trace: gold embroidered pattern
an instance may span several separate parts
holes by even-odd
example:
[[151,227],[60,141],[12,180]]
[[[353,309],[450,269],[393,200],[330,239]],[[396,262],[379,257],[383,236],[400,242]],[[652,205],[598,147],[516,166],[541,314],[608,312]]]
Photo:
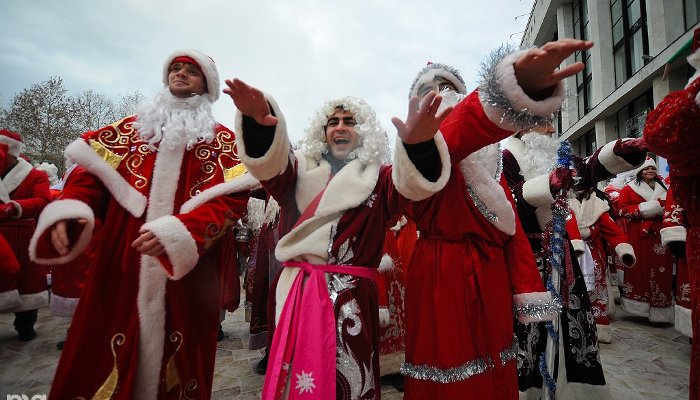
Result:
[[217,166],[221,168],[224,181],[227,182],[245,173],[246,169],[240,162],[236,145],[234,133],[224,130],[219,130],[215,136],[215,140],[210,143],[200,143],[196,148],[194,153],[197,159],[202,162],[201,171],[204,175],[204,178],[195,183],[191,189],[189,195],[193,197],[200,193],[202,185],[214,179],[217,170]]
[[147,143],[142,143],[134,146],[136,151],[132,151],[127,159],[126,165],[127,169],[131,174],[137,178],[134,182],[134,184],[138,189],[142,189],[146,186],[148,182],[147,178],[140,174],[136,172],[142,164],[145,158],[149,151]]
[[124,158],[123,156],[120,156],[114,153],[101,143],[97,141],[90,139],[89,142],[90,147],[95,151],[95,153],[114,169],[116,170],[119,165]]
[[118,385],[118,372],[117,357],[115,347],[123,344],[125,340],[125,335],[119,332],[112,337],[110,345],[114,361],[114,365],[112,371],[107,379],[97,391],[92,398],[92,400],[109,400],[114,394]]
[[216,223],[211,223],[205,228],[204,239],[205,240],[204,247],[205,249],[209,249],[215,242],[218,239],[227,233],[231,232],[231,227],[236,223],[236,219],[231,210],[226,210],[226,218],[222,226],[220,226]]
[[[175,351],[168,361],[166,365],[165,379],[166,387],[166,391],[169,392],[171,391],[173,387],[182,385],[177,369],[174,358],[181,346],[183,341],[183,337],[180,332],[176,331],[170,335],[170,341],[173,343],[177,343],[177,347]],[[182,397],[182,391],[179,396]]]

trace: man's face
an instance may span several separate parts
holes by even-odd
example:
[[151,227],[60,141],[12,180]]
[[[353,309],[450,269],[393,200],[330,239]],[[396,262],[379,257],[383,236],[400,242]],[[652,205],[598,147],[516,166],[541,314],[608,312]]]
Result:
[[356,122],[353,114],[349,111],[336,107],[336,111],[328,118],[325,130],[325,135],[330,154],[335,158],[339,160],[345,160],[349,155],[358,145],[358,137],[355,130]]
[[170,65],[168,75],[168,86],[170,91],[175,97],[182,98],[190,97],[194,94],[200,95],[206,92],[206,84],[204,76],[199,67],[193,64],[185,62],[176,62]]
[[532,129],[532,131],[545,135],[550,136],[554,133],[556,132],[552,124],[549,123],[545,125],[539,125],[541,124],[535,125]]
[[433,81],[423,84],[418,88],[417,95],[420,99],[424,98],[431,91],[435,91],[439,93],[443,91],[449,90],[457,92],[456,87],[448,80],[437,75],[433,80]]

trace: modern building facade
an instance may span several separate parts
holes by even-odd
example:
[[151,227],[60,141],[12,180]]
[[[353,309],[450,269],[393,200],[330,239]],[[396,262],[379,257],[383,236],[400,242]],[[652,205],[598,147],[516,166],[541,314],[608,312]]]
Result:
[[585,63],[584,71],[566,80],[567,95],[563,109],[558,118],[559,136],[570,141],[574,150],[581,156],[590,155],[596,148],[614,139],[641,136],[647,111],[653,108],[667,93],[684,88],[692,71],[684,59],[674,62],[668,78],[664,80],[662,76],[667,61],[693,34],[693,30],[700,26],[700,0],[535,0],[521,43],[522,46],[539,46],[549,41],[561,38],[573,38],[591,40],[596,44],[591,50],[577,53],[564,63],[569,64],[580,60]]

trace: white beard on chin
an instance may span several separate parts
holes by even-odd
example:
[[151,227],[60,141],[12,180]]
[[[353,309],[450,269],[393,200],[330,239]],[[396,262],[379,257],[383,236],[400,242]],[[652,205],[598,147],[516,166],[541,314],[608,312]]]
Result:
[[521,139],[526,145],[526,150],[524,156],[527,165],[520,167],[530,176],[535,176],[545,174],[549,174],[556,166],[558,157],[557,153],[560,145],[560,140],[550,135],[541,134],[536,132],[530,132],[523,135]]
[[139,103],[136,108],[137,119],[134,125],[143,141],[147,141],[150,151],[157,151],[161,142],[172,150],[176,145],[184,143],[190,150],[195,144],[206,141],[210,143],[214,136],[214,128],[216,123],[212,111],[211,102],[206,96],[197,95],[187,98],[179,98],[172,95],[168,88],[164,88],[161,92],[151,99]]

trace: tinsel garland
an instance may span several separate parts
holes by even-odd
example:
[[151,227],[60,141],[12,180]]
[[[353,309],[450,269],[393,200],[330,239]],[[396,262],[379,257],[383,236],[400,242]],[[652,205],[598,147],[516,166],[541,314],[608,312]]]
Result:
[[[566,281],[565,273],[565,269],[562,265],[567,247],[565,244],[566,219],[568,218],[569,210],[565,191],[561,191],[557,196],[555,202],[551,205],[552,217],[552,221],[548,226],[544,236],[543,244],[548,255],[548,263],[549,269],[545,285],[552,295],[553,298],[562,303],[562,297],[557,291],[551,277],[554,269],[559,273],[560,281]],[[550,374],[546,359],[546,353],[540,354],[540,372],[547,387],[551,398],[555,398],[556,386],[556,382]],[[558,156],[556,168],[570,168],[571,164],[571,148],[569,142],[564,140],[561,143],[557,154]],[[552,322],[547,322],[546,325],[548,332],[555,345],[555,349],[559,349],[559,335]]]

